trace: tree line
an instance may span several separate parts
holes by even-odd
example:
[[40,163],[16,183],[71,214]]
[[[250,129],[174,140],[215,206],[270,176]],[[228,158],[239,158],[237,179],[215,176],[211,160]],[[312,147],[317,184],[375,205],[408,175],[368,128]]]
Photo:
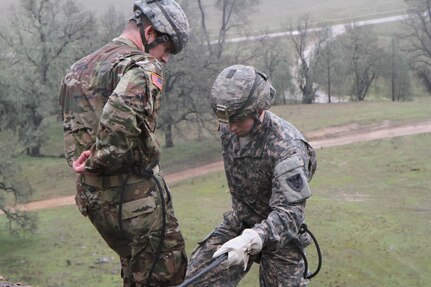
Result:
[[[362,101],[368,96],[373,85],[385,87],[380,97],[387,97],[394,101],[405,101],[412,97],[412,79],[419,80],[431,91],[431,0],[407,0],[409,17],[401,23],[401,29],[388,40],[381,42],[371,26],[346,25],[344,34],[336,35],[329,25],[322,24],[316,25],[311,18],[305,16],[284,29],[298,32],[286,37],[272,37],[264,35],[257,40],[230,44],[228,38],[234,30],[237,35],[247,36],[250,31],[246,30],[249,15],[255,10],[259,0],[216,0],[215,5],[220,12],[217,27],[208,27],[208,11],[203,0],[191,1],[179,1],[188,16],[192,29],[192,34],[186,49],[180,54],[172,58],[167,68],[163,99],[158,125],[165,137],[165,147],[173,147],[175,136],[181,131],[180,126],[192,126],[200,137],[213,127],[213,115],[209,102],[210,90],[214,79],[224,67],[234,64],[252,65],[269,75],[278,94],[276,105],[296,102],[312,104],[318,92],[325,94],[329,103],[337,100]],[[109,41],[120,34],[129,16],[120,14],[113,8],[108,8],[99,15],[87,10],[70,0],[20,0],[0,25],[0,132],[3,138],[2,143],[16,140],[28,156],[41,156],[41,149],[48,139],[46,119],[59,114],[58,101],[58,88],[61,78],[72,63]],[[20,173],[7,173],[8,167],[14,167],[10,149],[1,148],[0,156],[0,190],[12,192],[13,182],[4,180]],[[6,200],[0,200],[0,209],[7,214]],[[4,134],[10,135],[5,141]]]

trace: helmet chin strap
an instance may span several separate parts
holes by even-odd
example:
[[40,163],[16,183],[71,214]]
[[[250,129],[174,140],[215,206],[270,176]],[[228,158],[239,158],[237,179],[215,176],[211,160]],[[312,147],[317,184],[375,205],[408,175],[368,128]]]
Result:
[[165,35],[160,36],[150,43],[148,43],[148,42],[145,35],[145,30],[143,26],[144,25],[139,25],[139,28],[141,37],[145,52],[148,53],[149,53],[150,50],[163,43],[167,42],[171,41],[170,40],[169,36]]
[[145,32],[145,30],[142,24],[138,24],[140,34],[142,43],[143,43],[145,53],[149,53],[150,47],[149,49],[149,45],[146,39]]
[[252,117],[254,121],[253,126],[249,132],[248,135],[251,135],[258,131],[257,130],[262,123],[260,119],[260,113],[259,115],[258,111],[254,111],[250,116]]
[[149,54],[150,49],[152,49],[158,45],[167,42],[171,41],[170,40],[169,36],[164,34],[164,35],[158,37],[153,41],[149,44],[146,38],[144,24],[142,19],[143,15],[141,10],[138,9],[130,19],[135,21],[139,29],[139,31],[141,38],[142,43],[144,47],[144,51]]

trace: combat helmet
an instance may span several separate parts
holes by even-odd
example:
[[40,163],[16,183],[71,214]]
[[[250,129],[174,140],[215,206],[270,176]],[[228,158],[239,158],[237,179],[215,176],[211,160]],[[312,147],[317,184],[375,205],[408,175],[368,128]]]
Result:
[[[190,28],[186,15],[179,5],[173,0],[140,0],[135,1],[133,9],[134,13],[130,20],[135,20],[139,27],[140,27],[142,40],[143,41],[146,52],[158,45],[164,42],[171,41],[173,46],[172,54],[177,54],[184,48],[189,38]],[[146,16],[156,31],[163,34],[151,43],[147,43],[143,31],[142,15]]]
[[258,119],[257,110],[266,110],[272,105],[276,92],[268,78],[264,73],[250,66],[238,65],[233,65],[223,70],[218,76],[213,85],[211,93],[211,104],[219,122],[229,123],[243,119],[251,115]]

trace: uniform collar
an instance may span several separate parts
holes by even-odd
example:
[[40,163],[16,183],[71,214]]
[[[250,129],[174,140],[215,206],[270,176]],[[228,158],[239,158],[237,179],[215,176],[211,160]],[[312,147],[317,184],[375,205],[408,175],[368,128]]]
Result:
[[115,38],[111,41],[116,42],[122,43],[129,46],[130,46],[139,50],[138,46],[132,41],[128,39],[122,37],[119,37]]

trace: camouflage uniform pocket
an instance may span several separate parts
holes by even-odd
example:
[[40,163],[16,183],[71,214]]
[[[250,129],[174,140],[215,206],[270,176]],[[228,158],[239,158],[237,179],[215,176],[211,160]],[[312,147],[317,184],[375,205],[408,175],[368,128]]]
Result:
[[123,203],[122,208],[122,218],[123,220],[132,218],[143,214],[150,213],[156,208],[156,203],[154,197],[147,197],[125,203]]
[[[122,203],[122,215],[123,231],[129,236],[133,237],[139,235],[146,235],[152,232],[156,232],[160,229],[162,224],[160,212],[157,212],[158,209],[156,205],[156,201],[154,197],[151,196],[142,198],[128,202]],[[118,213],[119,206],[116,207]]]

